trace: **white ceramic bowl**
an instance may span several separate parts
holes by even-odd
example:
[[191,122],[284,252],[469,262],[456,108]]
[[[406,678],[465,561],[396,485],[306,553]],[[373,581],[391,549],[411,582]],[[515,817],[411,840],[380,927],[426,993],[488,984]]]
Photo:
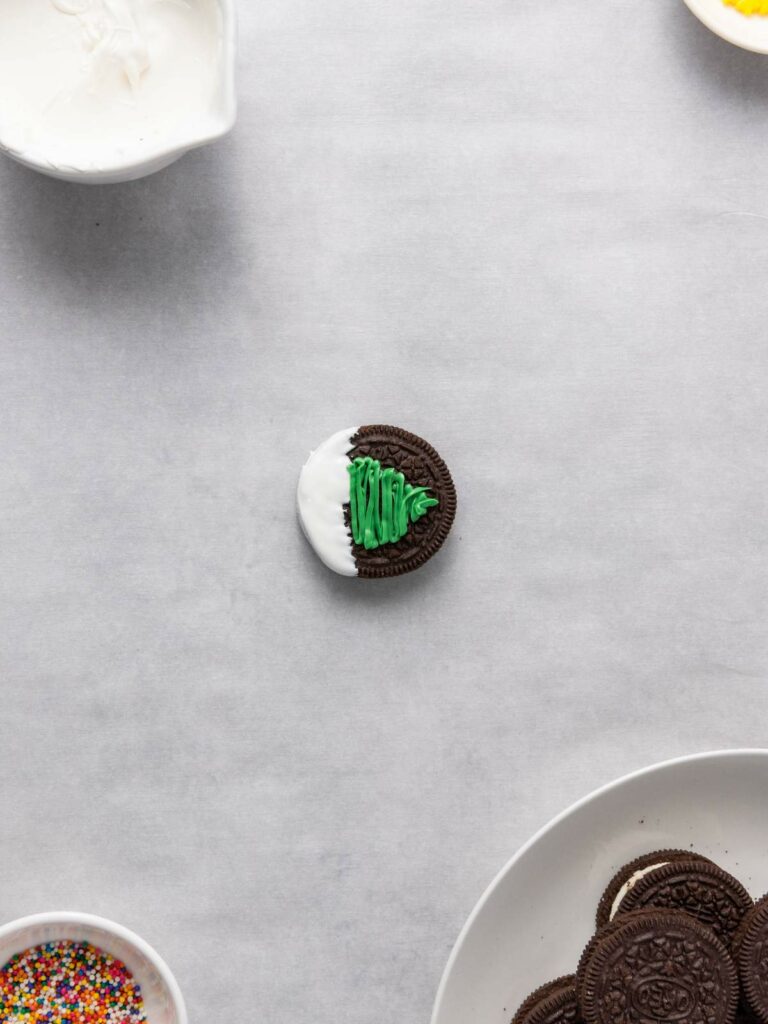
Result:
[[34,946],[48,942],[64,940],[87,942],[122,960],[140,985],[144,1000],[148,1024],[189,1024],[182,994],[169,968],[157,953],[139,936],[111,921],[92,915],[69,912],[56,912],[25,917],[0,927],[0,966],[6,963],[12,956]]
[[768,816],[765,812],[768,789],[768,750],[746,750],[702,754],[653,766],[597,790],[554,819],[518,851],[478,902],[450,955],[437,995],[431,1024],[507,1024],[520,1003],[537,985],[575,970],[581,951],[592,933],[598,898],[617,869],[637,856],[663,847],[693,848],[710,857],[739,878],[755,898],[768,890]]
[[684,0],[688,7],[708,28],[725,40],[745,49],[761,53],[768,53],[768,17],[755,15],[745,16],[733,8],[724,4],[722,0]]
[[223,26],[221,72],[216,107],[203,131],[185,138],[175,139],[136,160],[109,166],[101,170],[84,170],[56,167],[6,146],[0,137],[0,149],[19,163],[52,177],[83,184],[113,184],[139,179],[163,169],[191,150],[212,143],[227,134],[233,128],[237,114],[237,103],[235,82],[237,29],[235,0],[218,0],[222,15]]

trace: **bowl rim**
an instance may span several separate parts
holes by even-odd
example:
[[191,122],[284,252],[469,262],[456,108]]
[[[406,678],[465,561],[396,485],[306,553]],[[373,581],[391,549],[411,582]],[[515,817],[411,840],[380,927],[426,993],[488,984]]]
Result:
[[186,1005],[180,987],[168,965],[152,946],[133,931],[115,922],[97,915],[73,911],[55,911],[23,916],[0,926],[0,940],[12,935],[16,931],[32,926],[82,924],[103,930],[131,945],[149,961],[161,977],[169,992],[179,1024],[188,1024]]
[[449,979],[468,935],[478,917],[504,878],[515,865],[539,839],[553,829],[563,820],[606,793],[639,777],[653,774],[681,764],[707,760],[747,758],[756,756],[768,759],[768,748],[735,748],[708,751],[685,755],[654,763],[627,773],[595,789],[565,808],[534,833],[512,856],[497,874],[478,900],[462,928],[450,954],[439,983],[432,1010],[431,1024],[437,1024]]
[[[222,117],[216,119],[215,126],[199,135],[194,135],[186,139],[159,146],[136,159],[114,163],[95,169],[63,168],[65,180],[77,183],[108,183],[116,180],[130,180],[141,175],[142,169],[150,169],[155,165],[160,169],[191,150],[207,145],[227,135],[233,128],[237,118],[236,64],[238,28],[236,0],[217,0],[222,12],[223,29],[222,34],[223,47],[222,70],[223,108]],[[50,163],[31,154],[16,151],[13,147],[4,143],[0,136],[0,150],[22,165],[47,175],[62,176],[54,173]]]
[[[751,52],[762,54],[768,54],[768,43],[759,44],[750,42],[748,36],[731,31],[710,14],[699,0],[683,0],[687,7],[707,28],[726,42]],[[749,20],[745,19],[747,25]]]

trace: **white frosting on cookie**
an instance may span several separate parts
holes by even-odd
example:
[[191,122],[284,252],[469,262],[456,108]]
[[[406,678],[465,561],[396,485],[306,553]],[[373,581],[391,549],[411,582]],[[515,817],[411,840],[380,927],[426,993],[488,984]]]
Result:
[[624,898],[635,885],[645,876],[670,862],[660,862],[635,871],[619,890],[612,904],[609,921],[615,917]]
[[299,518],[304,532],[321,560],[333,571],[346,576],[357,576],[358,572],[353,553],[352,538],[344,520],[343,506],[349,503],[350,479],[348,469],[351,463],[348,454],[353,446],[352,439],[360,428],[354,427],[336,433],[313,452],[301,471],[297,494]]

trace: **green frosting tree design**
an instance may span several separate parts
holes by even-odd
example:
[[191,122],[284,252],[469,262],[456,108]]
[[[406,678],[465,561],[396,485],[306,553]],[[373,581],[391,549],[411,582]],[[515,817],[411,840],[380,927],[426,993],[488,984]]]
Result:
[[383,544],[398,542],[407,532],[409,525],[426,515],[430,508],[438,505],[438,499],[430,495],[428,487],[415,487],[405,481],[404,474],[391,467],[383,468],[379,460],[368,457],[357,457],[348,468],[350,479],[350,524],[354,543],[371,550]]

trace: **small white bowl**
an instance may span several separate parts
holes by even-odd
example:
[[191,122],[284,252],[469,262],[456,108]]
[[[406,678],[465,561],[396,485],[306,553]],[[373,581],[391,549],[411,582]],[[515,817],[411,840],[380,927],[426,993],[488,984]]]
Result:
[[0,137],[0,152],[4,152],[19,163],[51,177],[82,184],[113,184],[140,179],[163,169],[191,150],[212,143],[229,133],[234,126],[237,114],[237,101],[235,79],[237,39],[236,0],[217,0],[222,14],[222,57],[216,109],[201,132],[160,146],[153,151],[144,154],[141,159],[112,164],[102,169],[83,169],[54,166],[42,159],[15,150]]
[[697,18],[712,31],[728,42],[748,50],[760,53],[768,53],[768,17],[759,15],[746,16],[742,14],[732,7],[724,5],[723,0],[683,0]]
[[517,852],[476,905],[452,952],[439,987],[431,1024],[507,1024],[524,998],[544,982],[575,971],[582,950],[593,932],[597,902],[607,883],[622,864],[655,849],[692,848],[716,861],[735,875],[755,898],[768,890],[768,818],[765,813],[765,795],[768,788],[768,749],[717,752],[685,757],[646,768],[599,789],[556,817]]
[[148,1024],[189,1024],[182,994],[172,973],[160,956],[141,938],[127,929],[106,919],[87,914],[68,912],[54,912],[25,917],[0,927],[0,967],[15,955],[29,948],[46,943],[64,940],[90,943],[122,961],[130,971],[141,988]]

